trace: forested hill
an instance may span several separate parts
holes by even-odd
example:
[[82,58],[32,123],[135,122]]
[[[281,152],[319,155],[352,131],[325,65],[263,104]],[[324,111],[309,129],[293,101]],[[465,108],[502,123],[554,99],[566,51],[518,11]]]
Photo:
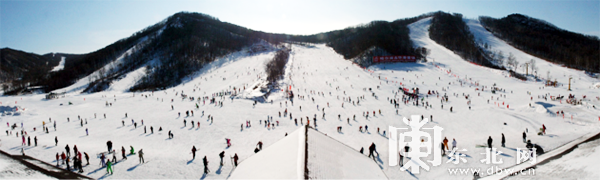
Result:
[[[0,83],[4,92],[20,92],[28,86],[42,86],[47,92],[71,86],[77,83],[85,84],[84,92],[96,92],[105,90],[116,80],[122,79],[129,73],[144,67],[143,72],[144,76],[136,80],[130,90],[139,91],[168,88],[180,84],[183,79],[215,60],[259,43],[277,45],[283,42],[301,44],[324,43],[346,59],[365,67],[372,65],[372,56],[391,55],[411,55],[421,59],[427,56],[428,50],[422,47],[416,47],[410,38],[408,25],[425,18],[432,18],[429,35],[432,40],[457,54],[464,60],[496,69],[504,69],[503,65],[486,46],[477,43],[460,13],[451,14],[439,11],[393,21],[375,21],[343,29],[310,35],[294,35],[270,33],[250,29],[222,21],[206,14],[186,12],[177,13],[159,22],[96,51],[80,55],[74,55],[58,53],[39,55],[6,48],[2,49],[0,65]],[[537,57],[578,69],[594,72],[600,72],[600,42],[597,37],[587,36],[560,29],[544,21],[517,14],[513,14],[501,19],[486,17],[480,17],[481,24],[496,36],[508,42],[513,46]],[[50,71],[58,62],[62,56],[66,57],[64,69],[59,71]]]
[[52,68],[54,66],[58,65],[60,59],[55,59],[44,56],[39,55],[32,53],[25,52],[8,48],[4,48],[0,50],[0,84],[5,83],[3,88],[11,86],[19,87],[23,87],[27,85],[27,82],[36,82],[44,78],[44,77]]
[[[379,48],[387,52],[386,55],[412,55],[420,58],[424,56],[423,52],[419,48],[414,48],[412,42],[409,37],[409,32],[408,25],[421,19],[433,15],[429,13],[415,17],[395,20],[391,22],[383,21],[373,21],[369,23],[343,29],[307,36],[292,36],[291,40],[303,42],[320,43],[325,43],[332,48],[338,53],[344,56],[345,59],[353,59],[369,50],[373,48]],[[372,63],[370,57],[366,60],[358,60],[358,63],[364,66],[368,66]],[[377,55],[385,55],[383,54],[374,54]]]
[[453,51],[464,59],[480,65],[497,69],[502,69],[502,67],[491,63],[492,59],[476,42],[473,35],[464,21],[462,14],[455,13],[451,14],[443,12],[436,12],[433,16],[432,22],[429,30],[430,38],[439,44]]
[[600,72],[600,42],[597,36],[588,36],[561,29],[545,21],[518,14],[512,14],[500,19],[483,16],[479,19],[485,28],[499,38],[509,43],[514,47],[540,58],[559,64],[563,64],[569,67],[594,72]]

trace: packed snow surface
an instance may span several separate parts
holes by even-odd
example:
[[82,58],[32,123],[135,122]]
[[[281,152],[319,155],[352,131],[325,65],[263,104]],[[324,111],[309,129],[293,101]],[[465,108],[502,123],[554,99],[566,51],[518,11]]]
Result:
[[63,56],[61,58],[61,62],[60,60],[59,65],[55,66],[51,71],[53,72],[55,71],[59,71],[64,69],[65,61],[66,58]]
[[[323,134],[310,129],[309,128],[307,136],[307,153],[307,166],[310,179],[385,179],[387,178],[379,165],[375,160],[365,156],[357,151]],[[381,161],[381,159],[376,160]]]
[[[378,164],[372,159],[365,156],[356,150],[349,147],[340,142],[310,128],[305,131],[305,128],[300,128],[281,140],[275,143],[266,149],[247,159],[239,166],[235,169],[229,179],[304,179],[305,161],[308,172],[309,179],[386,179],[385,175]],[[264,169],[273,169],[278,171],[264,173],[256,173],[259,172],[264,172]]]
[[[493,166],[508,167],[516,164],[516,148],[525,148],[521,133],[526,132],[527,138],[549,151],[584,135],[600,131],[598,89],[590,87],[599,80],[582,75],[580,71],[549,64],[542,66],[544,60],[537,60],[540,72],[551,71],[551,77],[565,86],[545,87],[543,82],[523,81],[510,77],[506,72],[487,68],[470,63],[430,39],[427,31],[432,19],[426,18],[409,25],[410,37],[414,44],[431,50],[428,63],[404,63],[378,64],[364,69],[347,60],[325,45],[305,46],[293,45],[285,76],[264,102],[256,103],[243,95],[255,96],[252,85],[264,83],[266,62],[274,56],[274,51],[233,56],[209,64],[178,86],[159,91],[131,93],[118,90],[89,94],[79,94],[84,82],[58,91],[68,93],[64,99],[44,100],[44,95],[0,96],[0,107],[20,107],[18,112],[5,112],[0,118],[0,132],[9,131],[9,136],[0,136],[2,150],[12,154],[19,154],[23,146],[20,133],[21,125],[31,139],[38,137],[38,147],[26,146],[25,151],[29,155],[54,165],[56,153],[63,153],[67,144],[89,154],[91,158],[83,174],[92,178],[141,179],[167,178],[171,179],[192,178],[224,179],[234,172],[229,157],[236,153],[240,158],[240,167],[254,156],[275,156],[282,152],[267,152],[268,148],[306,123],[307,118],[311,119],[310,125],[317,130],[357,151],[363,147],[367,153],[370,144],[375,142],[379,156],[373,161],[389,179],[472,179],[472,173],[450,174],[449,168],[479,168],[484,170]],[[408,128],[401,120],[412,115],[434,118],[422,128],[443,127],[442,135],[451,142],[454,138],[466,161],[455,164],[444,158],[440,166],[431,166],[432,156],[420,158],[432,168],[413,173],[399,166],[389,166],[389,153],[388,127]],[[110,140],[117,151],[117,161],[112,175],[106,173],[106,168],[100,166],[97,155],[107,151],[106,142]],[[504,161],[500,164],[486,164],[479,161],[485,158],[485,149],[476,146],[486,144],[488,137],[493,138],[493,146],[502,152],[498,157]],[[414,101],[402,102],[401,88],[419,88],[419,106],[413,105]],[[129,146],[133,146],[136,152],[143,148],[145,163],[140,163],[136,154],[123,161],[120,152],[122,146],[129,152]],[[550,96],[567,96],[572,93],[579,99],[586,95],[581,105],[571,105],[562,100],[552,100]],[[285,90],[291,86],[295,96],[293,103],[285,98]],[[208,157],[210,173],[202,174],[204,156]],[[258,141],[262,141],[264,151],[255,155],[253,151]],[[235,87],[237,96],[213,96],[220,92],[233,92]],[[225,165],[220,167],[218,153],[225,151]],[[573,75],[572,91],[567,91],[568,76]],[[482,32],[475,36],[494,40],[489,33]],[[543,124],[547,128],[545,136],[536,135]],[[294,178],[299,175],[282,172],[282,178]],[[196,159],[192,159],[191,146],[198,148]],[[506,147],[500,146],[502,132],[506,138]],[[200,97],[214,98],[222,107]],[[281,173],[276,169],[266,169],[263,173]],[[266,127],[263,121],[272,116],[270,126]],[[489,90],[494,85],[502,90],[493,93]],[[397,109],[390,102],[393,98],[400,104]],[[320,172],[325,177],[335,171],[331,170]],[[231,139],[232,147],[227,147],[225,138]],[[417,161],[404,159],[405,164],[417,163]],[[44,123],[50,133],[41,132]],[[173,140],[167,137],[170,130],[174,135]],[[576,178],[595,177],[582,174]],[[440,99],[445,95],[449,96],[447,102]],[[514,51],[515,56],[522,57],[526,56]],[[425,108],[421,102],[425,102],[432,107]],[[564,115],[557,115],[555,111],[564,111]],[[440,93],[427,95],[428,90]],[[251,127],[246,127],[246,121],[251,121]],[[7,125],[17,125],[14,131]],[[592,163],[591,158],[580,160]],[[122,82],[126,88],[130,82]],[[500,42],[493,47],[501,48]],[[53,140],[58,137],[57,147]],[[188,115],[184,112],[194,110]]]
[[537,166],[535,170],[536,175],[519,175],[513,176],[507,179],[575,179],[573,178],[582,179],[600,179],[600,172],[598,172],[600,165],[595,160],[600,159],[600,139],[581,144],[574,150],[559,159],[551,161],[549,163]]
[[56,179],[54,178],[46,175],[42,173],[35,170],[29,168],[15,160],[14,160],[3,154],[0,154],[0,179]]
[[[229,179],[304,179],[304,153],[305,133],[304,128],[298,128],[298,129],[284,138],[265,149],[247,159],[234,170]],[[277,171],[266,173],[256,173],[259,172],[264,172],[264,169],[272,169]]]

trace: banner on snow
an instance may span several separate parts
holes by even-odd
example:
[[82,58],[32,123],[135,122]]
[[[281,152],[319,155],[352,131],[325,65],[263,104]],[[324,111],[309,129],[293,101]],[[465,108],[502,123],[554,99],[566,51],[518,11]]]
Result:
[[416,62],[416,57],[414,56],[374,56],[373,59],[373,63],[379,63],[396,62]]

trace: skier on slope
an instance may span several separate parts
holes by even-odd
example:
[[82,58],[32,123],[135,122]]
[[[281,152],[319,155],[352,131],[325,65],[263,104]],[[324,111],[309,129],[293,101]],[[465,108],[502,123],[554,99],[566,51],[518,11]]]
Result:
[[85,171],[83,171],[82,160],[81,158],[77,158],[75,164],[76,162],[76,167],[79,171],[77,172],[82,173]]
[[259,141],[257,145],[259,150],[262,150],[262,145],[263,145],[262,141]]
[[224,153],[226,152],[222,151],[223,152],[219,153],[220,161],[220,166],[223,166],[223,161]]
[[233,158],[234,162],[234,166],[237,167],[238,163],[239,156],[238,158],[238,156],[236,152]]
[[109,152],[113,151],[112,150],[112,142],[110,141],[108,141],[106,142],[108,151]]
[[453,138],[453,140],[452,144],[453,148],[452,147],[453,151],[455,149],[457,145],[457,141]]
[[109,161],[107,163],[107,175],[108,173],[113,174],[112,163],[113,162]]
[[89,165],[89,156],[86,151],[85,153],[84,151],[84,154],[86,161],[87,164],[85,165]]
[[68,158],[69,156],[70,158],[70,149],[68,145],[68,143],[65,147],[66,153]]
[[67,157],[66,156],[64,152],[61,154],[62,163],[64,164]]
[[101,158],[100,156],[102,168],[103,167],[106,165],[105,160],[106,157],[105,157],[104,153],[101,153]]
[[191,150],[193,155],[193,159],[195,159],[195,157],[197,149],[196,149],[194,145],[193,148]]
[[130,154],[135,154],[135,150],[134,149],[131,145],[130,147]]
[[127,159],[126,155],[125,154],[126,151],[124,147],[122,145],[121,153],[122,151],[122,159]]
[[444,147],[446,150],[449,150],[448,146],[448,142],[449,140],[445,137],[443,141]]
[[71,171],[70,164],[69,165],[70,159],[71,158],[67,158],[66,160],[66,164],[67,168],[66,167],[67,171]]
[[375,159],[375,157],[374,152],[378,152],[376,151],[376,147],[374,143],[372,143],[369,147],[369,153],[368,157],[374,156],[371,158]]
[[206,156],[205,155],[203,159],[204,169],[204,174],[208,174],[209,172],[208,165],[208,161]]
[[140,163],[144,163],[145,162],[143,156],[143,151],[142,150],[144,149],[140,149],[138,153]]
[[492,139],[490,135],[487,141],[488,147],[489,148],[491,149],[492,148],[492,144],[493,140]]
[[542,126],[542,130],[544,131],[542,131],[544,135],[546,134],[545,130],[546,132],[546,128],[544,124]]
[[501,141],[502,147],[505,147],[505,142],[506,142],[504,134],[502,132],[502,137]]

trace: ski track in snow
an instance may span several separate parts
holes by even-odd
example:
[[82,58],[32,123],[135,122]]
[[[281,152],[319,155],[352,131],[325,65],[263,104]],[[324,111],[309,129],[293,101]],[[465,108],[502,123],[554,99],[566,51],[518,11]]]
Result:
[[[132,93],[120,91],[117,84],[124,83],[137,76],[131,74],[116,83],[113,91],[90,94],[80,94],[76,91],[78,84],[65,89],[68,93],[65,99],[45,100],[43,95],[6,96],[0,97],[1,107],[19,106],[19,115],[5,114],[0,117],[0,132],[11,130],[5,124],[22,123],[29,136],[37,136],[39,146],[26,149],[27,154],[54,165],[56,152],[62,152],[67,144],[91,155],[90,163],[83,174],[95,178],[119,179],[194,178],[219,179],[227,178],[232,172],[231,162],[228,158],[237,152],[241,163],[252,155],[258,141],[262,141],[264,150],[288,134],[299,128],[289,116],[277,116],[286,109],[299,121],[318,116],[318,130],[358,151],[363,146],[366,152],[370,143],[375,143],[380,154],[378,163],[388,178],[395,179],[471,179],[472,175],[449,175],[448,168],[479,168],[486,169],[491,166],[478,162],[485,157],[483,148],[474,148],[478,144],[484,144],[490,135],[494,140],[494,146],[506,154],[500,168],[516,164],[514,148],[525,147],[520,134],[528,128],[528,138],[548,151],[587,133],[598,131],[600,111],[590,108],[592,104],[599,106],[597,89],[590,89],[598,80],[582,75],[572,84],[573,92],[566,91],[566,87],[544,88],[541,82],[523,81],[508,77],[504,72],[483,67],[467,62],[430,39],[427,30],[432,20],[428,18],[409,25],[411,38],[415,45],[431,49],[428,63],[409,63],[379,64],[363,70],[324,45],[309,47],[293,45],[285,76],[280,82],[282,87],[292,86],[295,95],[305,96],[304,100],[295,97],[293,105],[283,98],[284,93],[279,90],[270,95],[267,103],[258,103],[255,107],[252,100],[223,98],[216,97],[216,101],[223,101],[223,108],[210,104],[181,98],[181,93],[194,97],[207,96],[234,88],[242,88],[243,93],[251,93],[251,86],[265,78],[264,64],[274,56],[274,51],[259,54],[234,56],[215,66],[209,65],[180,85],[163,91]],[[458,148],[467,148],[467,163],[453,164],[443,160],[442,165],[418,173],[403,171],[397,166],[388,166],[388,138],[381,133],[390,126],[407,127],[401,120],[412,115],[433,116],[433,121],[423,126],[427,129],[436,125],[444,128],[442,137],[458,140]],[[402,98],[395,95],[401,82],[407,88],[418,87],[422,94],[431,89],[450,96],[442,110],[439,98],[433,94],[424,98],[433,108],[401,104],[397,115],[388,98]],[[108,139],[112,141],[117,152],[123,146],[128,152],[130,145],[145,152],[145,164],[139,164],[137,154],[114,165],[114,175],[105,175],[106,169],[99,167],[96,153],[105,152]],[[554,95],[574,93],[579,98],[585,94],[591,100],[585,105],[577,106],[536,98],[547,93]],[[541,73],[550,69],[559,82],[567,82],[568,75],[581,75],[580,71],[568,69],[538,60]],[[0,137],[2,144],[1,149],[12,154],[20,154],[21,138],[15,135]],[[265,120],[269,115],[280,125],[268,130],[259,120]],[[202,175],[202,159],[208,157],[210,174]],[[574,114],[574,120],[553,115],[556,110],[565,110],[565,114]],[[474,32],[475,36],[492,42],[494,38],[484,32]],[[345,96],[355,100],[363,95],[359,106],[342,100]],[[535,136],[542,123],[550,136]],[[493,94],[488,89],[494,84],[507,91]],[[225,166],[220,167],[218,153],[225,151]],[[507,148],[500,148],[501,133],[505,134]],[[191,148],[194,144],[198,149],[195,160],[191,160]],[[49,127],[49,135],[40,131],[44,120]],[[475,91],[474,83],[489,87],[482,91]],[[471,96],[471,111],[468,107],[463,93]],[[369,132],[358,132],[359,126],[369,125]],[[253,127],[239,129],[249,119]],[[232,146],[227,149],[225,138],[232,138]],[[191,127],[190,121],[201,122],[201,127]],[[186,117],[186,110],[194,110],[194,116]],[[88,122],[81,127],[78,115]],[[173,131],[174,139],[167,138],[167,131]],[[368,120],[361,114],[366,111],[371,112]],[[513,51],[518,60],[525,55]],[[335,130],[339,125],[344,129],[341,134]],[[500,41],[492,47],[503,48]],[[58,146],[54,146],[55,135],[59,140]],[[372,112],[379,110],[383,113],[373,116]],[[273,170],[265,170],[270,173],[286,173]],[[132,124],[132,119],[139,124],[136,129]],[[207,115],[215,116],[212,124]],[[325,108],[325,119],[322,119],[322,108]],[[57,132],[51,125],[57,121]],[[112,107],[105,107],[106,102],[113,103]],[[150,126],[154,126],[154,134],[150,134]],[[325,95],[310,94],[311,90]],[[89,129],[90,135],[86,137],[85,128]],[[471,21],[468,26],[478,26]],[[182,123],[187,119],[187,127]],[[121,160],[119,152],[116,159]],[[144,125],[148,132],[144,133]]]

